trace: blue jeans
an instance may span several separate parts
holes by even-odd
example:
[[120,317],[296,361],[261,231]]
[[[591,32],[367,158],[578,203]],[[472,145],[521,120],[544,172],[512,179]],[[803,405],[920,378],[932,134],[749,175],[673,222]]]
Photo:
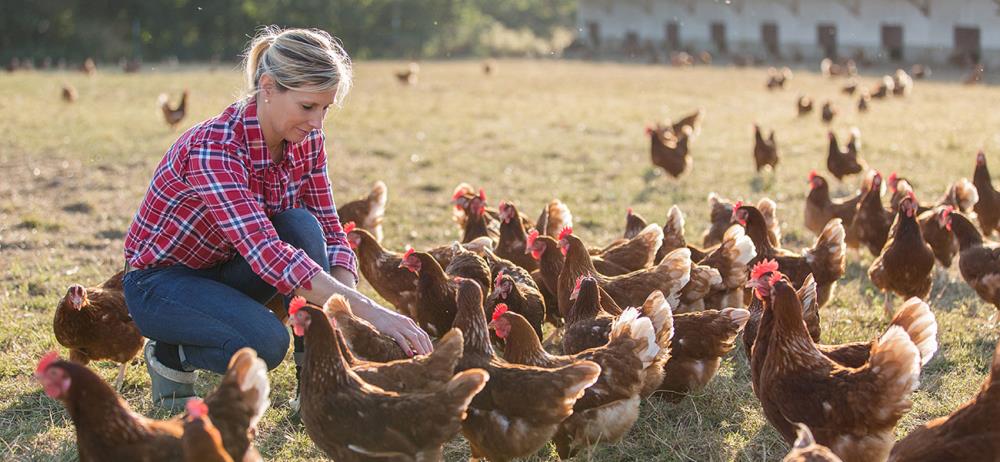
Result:
[[[158,342],[182,346],[182,364],[187,369],[203,369],[223,374],[233,353],[244,347],[252,347],[270,370],[277,367],[288,353],[289,331],[264,304],[278,291],[255,274],[242,256],[238,255],[232,259],[210,268],[194,269],[181,265],[136,270],[126,274],[123,281],[126,300],[130,314],[144,336]],[[330,272],[324,234],[317,219],[304,209],[290,209],[274,215],[271,219],[279,239],[306,252],[309,257]]]

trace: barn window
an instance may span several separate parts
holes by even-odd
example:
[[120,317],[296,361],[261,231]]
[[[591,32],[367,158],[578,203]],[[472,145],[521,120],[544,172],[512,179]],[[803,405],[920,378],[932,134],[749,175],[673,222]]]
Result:
[[718,52],[723,53],[727,52],[726,29],[725,24],[720,22],[715,22],[710,25],[711,37],[712,41],[715,45]]
[[901,25],[897,25],[883,24],[881,30],[881,36],[882,46],[890,59],[894,61],[899,61],[903,59],[903,29]]
[[762,41],[768,53],[773,56],[779,56],[780,54],[778,27],[777,23],[770,22],[762,24],[761,29]]
[[599,48],[601,39],[600,34],[600,25],[596,21],[592,21],[587,23],[589,39],[593,47]]
[[673,51],[679,50],[681,48],[680,33],[680,24],[674,20],[670,22],[666,23],[666,44],[668,48]]
[[981,56],[980,28],[976,27],[966,27],[956,26],[954,30],[954,45],[956,57],[968,63],[979,63]]
[[627,31],[625,34],[623,46],[623,51],[628,57],[632,58],[637,57],[640,52],[640,41],[638,32],[634,31]]
[[832,59],[837,57],[837,30],[835,25],[831,24],[819,24],[817,27],[817,34],[818,32],[817,42],[824,56]]

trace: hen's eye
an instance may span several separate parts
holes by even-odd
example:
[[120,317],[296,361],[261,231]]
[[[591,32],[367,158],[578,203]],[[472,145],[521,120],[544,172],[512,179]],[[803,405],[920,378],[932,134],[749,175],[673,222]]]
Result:
[[300,106],[305,110],[311,110],[316,106],[312,105],[304,104]]

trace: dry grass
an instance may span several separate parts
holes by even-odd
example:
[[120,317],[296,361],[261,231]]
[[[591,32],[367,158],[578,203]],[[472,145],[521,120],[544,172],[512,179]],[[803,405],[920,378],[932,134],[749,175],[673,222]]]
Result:
[[[492,201],[511,198],[531,215],[553,195],[569,203],[578,219],[577,232],[591,243],[607,242],[621,232],[626,206],[652,219],[662,220],[671,204],[679,204],[688,216],[688,235],[699,236],[707,217],[706,194],[712,190],[730,198],[756,199],[766,195],[777,200],[788,247],[803,246],[813,239],[801,224],[806,175],[812,167],[824,172],[825,130],[817,116],[796,119],[793,102],[799,92],[834,100],[842,112],[833,125],[839,134],[856,124],[865,132],[863,154],[874,167],[908,176],[924,200],[935,199],[956,177],[971,176],[975,150],[998,151],[1000,115],[982,103],[1000,97],[996,88],[968,88],[945,82],[919,82],[912,99],[876,102],[868,115],[856,115],[853,101],[839,95],[839,84],[800,70],[785,92],[767,93],[762,69],[691,69],[571,62],[500,62],[497,74],[484,78],[477,62],[424,63],[419,87],[401,88],[391,74],[401,63],[359,63],[356,88],[344,110],[331,114],[327,122],[335,195],[342,201],[362,195],[373,180],[384,179],[391,190],[385,237],[390,247],[436,245],[457,238],[446,200],[459,180],[485,186]],[[179,133],[167,130],[154,103],[159,92],[191,89],[191,115],[183,126],[219,113],[240,90],[236,72],[188,69],[135,75],[102,73],[90,79],[78,74],[0,74],[0,235],[0,320],[0,460],[75,460],[72,424],[59,404],[43,396],[30,375],[41,353],[57,346],[50,328],[54,305],[71,282],[96,283],[120,267],[122,238],[157,162]],[[621,443],[578,457],[584,460],[776,460],[787,448],[767,424],[751,391],[744,352],[735,350],[709,388],[676,404],[644,403],[639,423]],[[925,420],[949,412],[974,394],[985,375],[997,334],[993,308],[981,303],[953,269],[938,275],[931,301],[939,322],[941,350],[925,370],[913,409],[899,426],[898,436]],[[825,340],[835,342],[873,338],[885,327],[879,298],[864,273],[872,257],[850,254],[848,276],[823,314]],[[643,126],[654,119],[678,115],[703,106],[708,116],[694,149],[694,170],[679,180],[668,179],[650,167]],[[272,374],[274,406],[264,419],[258,445],[269,460],[302,460],[322,458],[286,405],[294,377],[290,360]],[[782,157],[776,175],[755,176],[751,168],[752,122],[776,129]],[[155,414],[148,405],[148,376],[138,363],[128,373],[124,396],[139,412]],[[62,82],[70,82],[79,90],[80,100],[69,106],[58,99]],[[446,453],[449,461],[465,456],[465,443],[457,438]],[[95,367],[107,379],[113,378],[114,365],[99,362]],[[844,195],[854,183],[834,187]]]

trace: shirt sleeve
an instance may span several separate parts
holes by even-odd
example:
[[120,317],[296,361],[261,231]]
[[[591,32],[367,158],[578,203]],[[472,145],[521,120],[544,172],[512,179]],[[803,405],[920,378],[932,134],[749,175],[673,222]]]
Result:
[[303,207],[316,217],[320,223],[325,236],[330,267],[340,266],[350,271],[354,278],[355,286],[359,281],[356,256],[350,247],[340,222],[328,177],[326,155],[322,137],[316,137],[313,142],[318,143],[318,152],[315,166],[308,174],[302,187],[300,199]]
[[313,278],[323,269],[310,259],[306,253],[280,240],[270,221],[248,189],[247,168],[234,153],[221,144],[201,144],[189,148],[185,179],[204,203],[217,226],[259,277],[281,293],[287,295]]

